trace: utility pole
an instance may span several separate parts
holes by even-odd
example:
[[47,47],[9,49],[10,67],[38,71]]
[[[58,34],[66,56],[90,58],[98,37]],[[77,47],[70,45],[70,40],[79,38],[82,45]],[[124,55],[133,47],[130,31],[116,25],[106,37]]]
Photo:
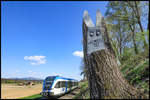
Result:
[[87,77],[89,85],[90,93],[90,98],[93,99],[133,99],[142,98],[141,94],[139,93],[137,89],[130,85],[123,76],[118,67],[118,66],[114,51],[112,48],[109,38],[109,35],[108,35],[106,26],[105,21],[100,12],[100,10],[97,10],[96,19],[96,27],[93,23],[87,11],[84,11],[83,22],[82,28],[83,30],[83,43],[84,59],[85,67],[86,65],[88,69],[87,74],[88,72]]

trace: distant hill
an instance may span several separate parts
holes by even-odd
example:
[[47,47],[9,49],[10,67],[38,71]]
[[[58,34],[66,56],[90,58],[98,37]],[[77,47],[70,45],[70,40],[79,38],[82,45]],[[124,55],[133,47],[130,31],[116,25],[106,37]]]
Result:
[[28,77],[24,78],[1,78],[1,83],[5,83],[12,84],[16,83],[17,84],[24,82],[31,82],[31,81],[35,83],[40,83],[41,84],[43,80],[43,79],[31,77]]
[[44,80],[40,78],[28,77],[24,77],[26,78],[1,78],[3,79],[7,79],[20,80]]

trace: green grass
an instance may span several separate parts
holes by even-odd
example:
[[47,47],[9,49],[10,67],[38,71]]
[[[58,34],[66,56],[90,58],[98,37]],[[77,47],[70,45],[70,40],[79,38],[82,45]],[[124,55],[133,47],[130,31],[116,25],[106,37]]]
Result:
[[39,94],[35,94],[35,95],[25,97],[19,98],[17,99],[37,99],[41,97],[43,97]]
[[[90,98],[89,95],[88,82],[89,81],[84,81],[86,82],[82,82],[79,84],[80,90],[81,91],[72,98],[74,99],[89,99]],[[87,91],[87,89],[88,89],[88,90]]]
[[128,80],[128,82],[136,88],[144,90],[144,94],[147,94],[148,96],[149,92],[149,58],[147,56],[149,55],[148,50],[146,52],[137,54],[138,55],[130,56],[129,55],[129,59],[127,59],[122,62],[122,66],[121,71],[126,79]]

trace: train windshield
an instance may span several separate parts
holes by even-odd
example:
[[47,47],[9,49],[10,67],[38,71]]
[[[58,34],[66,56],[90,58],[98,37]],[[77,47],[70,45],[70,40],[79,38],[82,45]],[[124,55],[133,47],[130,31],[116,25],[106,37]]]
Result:
[[57,77],[52,76],[50,77],[48,77],[44,80],[49,81],[55,81],[53,80]]
[[47,77],[45,80],[45,85],[44,89],[50,89],[53,82],[55,78],[56,77]]

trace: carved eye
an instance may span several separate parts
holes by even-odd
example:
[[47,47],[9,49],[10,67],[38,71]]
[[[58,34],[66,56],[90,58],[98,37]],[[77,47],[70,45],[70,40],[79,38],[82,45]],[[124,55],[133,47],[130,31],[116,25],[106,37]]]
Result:
[[90,32],[90,33],[91,38],[94,34],[94,32]]
[[96,36],[99,36],[100,34],[100,32],[98,30],[96,33]]

